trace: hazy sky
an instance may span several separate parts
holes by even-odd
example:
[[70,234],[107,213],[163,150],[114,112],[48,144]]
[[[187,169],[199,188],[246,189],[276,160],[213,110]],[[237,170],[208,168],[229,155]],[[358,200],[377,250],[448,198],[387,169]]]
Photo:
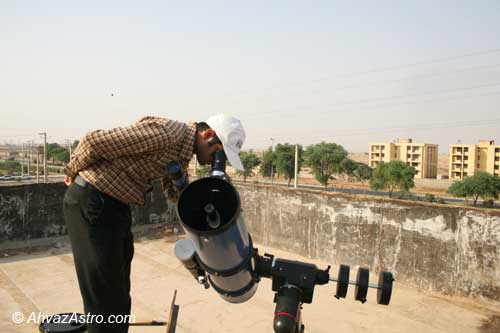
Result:
[[246,148],[263,148],[271,145],[271,141],[308,144],[324,141],[334,141],[355,152],[368,151],[368,141],[387,141],[410,136],[414,141],[440,144],[440,152],[446,152],[449,144],[457,142],[475,143],[480,139],[500,139],[500,1],[379,1],[49,1],[0,0],[0,141],[18,142],[37,138],[37,132],[46,131],[51,142],[76,139],[88,131],[127,125],[146,115],[156,115],[184,121],[207,119],[209,115],[222,112],[235,115],[243,121],[247,134]]

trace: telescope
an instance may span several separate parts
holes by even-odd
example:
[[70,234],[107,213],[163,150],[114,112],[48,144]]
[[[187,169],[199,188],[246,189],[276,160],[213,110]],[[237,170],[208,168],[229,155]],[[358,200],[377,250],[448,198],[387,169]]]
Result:
[[[302,304],[312,303],[315,285],[324,285],[330,282],[337,282],[335,298],[346,298],[348,285],[355,285],[355,299],[362,303],[366,302],[368,288],[377,289],[377,303],[388,305],[391,299],[393,279],[392,272],[380,272],[378,285],[369,283],[369,270],[365,268],[358,268],[356,280],[349,280],[350,268],[346,265],[340,265],[337,277],[330,276],[330,266],[322,270],[313,264],[279,258],[267,253],[259,255],[258,249],[254,247],[251,237],[246,228],[244,221],[239,194],[231,182],[225,171],[226,158],[222,150],[215,153],[212,169],[208,177],[201,178],[189,184],[186,182],[177,188],[181,190],[177,206],[177,212],[187,237],[176,242],[174,249],[175,254],[197,281],[207,289],[211,286],[223,299],[231,303],[241,303],[250,299],[256,292],[259,281],[263,278],[272,278],[272,290],[275,294],[274,301],[276,303],[273,326],[276,333],[302,333],[306,330],[301,318]],[[174,176],[171,172],[174,183],[183,176],[179,173]]]

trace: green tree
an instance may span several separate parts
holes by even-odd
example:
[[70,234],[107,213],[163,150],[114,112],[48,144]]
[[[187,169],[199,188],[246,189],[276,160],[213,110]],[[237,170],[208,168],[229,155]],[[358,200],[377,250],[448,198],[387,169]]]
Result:
[[10,175],[14,174],[21,173],[21,165],[19,162],[12,160],[6,160],[8,161],[0,162],[0,175]]
[[52,160],[53,164],[55,161],[67,163],[69,162],[69,150],[66,148],[56,143],[48,143],[47,146],[47,158]]
[[470,197],[473,201],[473,205],[476,205],[479,196],[485,200],[489,198],[498,199],[498,195],[500,191],[500,178],[485,172],[477,172],[475,175],[465,178],[461,181],[455,181],[448,189],[448,193],[449,193],[457,197]]
[[363,182],[370,179],[372,175],[373,169],[371,168],[367,165],[363,163],[356,163],[356,168],[354,171],[354,178],[359,181]]
[[[295,167],[295,145],[286,143],[284,144],[278,144],[275,149],[275,160],[276,170],[278,174],[284,176],[285,179],[287,179],[287,185],[290,186],[291,181],[294,177]],[[298,145],[298,168],[297,172],[299,173],[302,165],[302,161],[303,149],[301,145]]]
[[316,179],[326,188],[328,187],[328,183],[334,173],[339,173],[342,169],[342,163],[347,156],[347,151],[340,145],[333,143],[329,143],[321,142],[321,143],[309,146],[306,150],[305,155],[306,161]]
[[68,163],[70,158],[69,154],[69,150],[65,149],[63,150],[59,150],[53,153],[52,158],[56,161],[67,163]]
[[48,158],[51,158],[53,153],[61,148],[61,146],[59,144],[55,143],[47,143],[47,154]]
[[347,179],[348,180],[352,179],[355,175],[355,172],[357,167],[357,163],[350,159],[346,157],[340,164],[340,170],[339,170]]
[[380,163],[374,170],[370,182],[370,187],[374,190],[386,190],[389,192],[389,196],[392,197],[394,190],[399,189],[400,192],[407,192],[415,186],[414,180],[415,170],[413,167],[406,165],[403,161],[395,160],[387,163]]
[[211,166],[209,165],[202,165],[198,164],[196,172],[196,176],[200,178],[207,177],[209,174],[211,170]]
[[273,166],[275,162],[275,155],[273,151],[272,151],[270,147],[268,150],[264,151],[261,161],[260,170],[261,175],[264,177],[271,177],[271,173],[273,168],[276,169]]
[[261,162],[260,158],[251,150],[247,152],[243,151],[240,154],[240,159],[243,165],[244,169],[243,171],[236,170],[238,171],[236,173],[244,177],[244,182],[246,182],[246,178],[254,175],[253,169],[258,166]]

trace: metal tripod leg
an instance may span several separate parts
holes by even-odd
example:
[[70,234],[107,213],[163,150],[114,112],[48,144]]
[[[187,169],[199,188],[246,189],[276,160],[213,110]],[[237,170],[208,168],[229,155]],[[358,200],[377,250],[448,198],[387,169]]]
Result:
[[178,315],[179,309],[181,308],[177,305],[175,303],[177,292],[175,289],[169,312],[169,315],[166,322],[162,321],[155,321],[155,320],[148,322],[142,322],[130,323],[129,326],[166,326],[166,333],[175,333]]

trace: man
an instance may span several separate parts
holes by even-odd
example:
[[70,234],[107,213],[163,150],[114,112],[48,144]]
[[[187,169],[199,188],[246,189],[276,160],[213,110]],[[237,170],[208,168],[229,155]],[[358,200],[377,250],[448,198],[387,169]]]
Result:
[[[65,170],[65,184],[69,187],[64,198],[64,213],[72,248],[78,280],[86,314],[101,315],[106,319],[111,315],[128,315],[130,311],[130,266],[133,255],[133,239],[131,231],[131,213],[129,204],[144,205],[145,195],[151,188],[151,181],[162,177],[162,184],[169,200],[176,201],[178,195],[166,170],[166,165],[171,161],[178,161],[186,173],[191,156],[195,153],[200,164],[212,164],[215,151],[223,150],[232,166],[240,170],[244,170],[238,155],[245,140],[245,132],[239,120],[225,115],[211,116],[205,123],[194,123],[188,124],[157,117],[145,117],[129,127],[117,128],[106,131],[100,130],[88,133],[81,140]],[[128,323],[111,325],[107,324],[87,323],[88,333],[107,332],[128,332]]]

